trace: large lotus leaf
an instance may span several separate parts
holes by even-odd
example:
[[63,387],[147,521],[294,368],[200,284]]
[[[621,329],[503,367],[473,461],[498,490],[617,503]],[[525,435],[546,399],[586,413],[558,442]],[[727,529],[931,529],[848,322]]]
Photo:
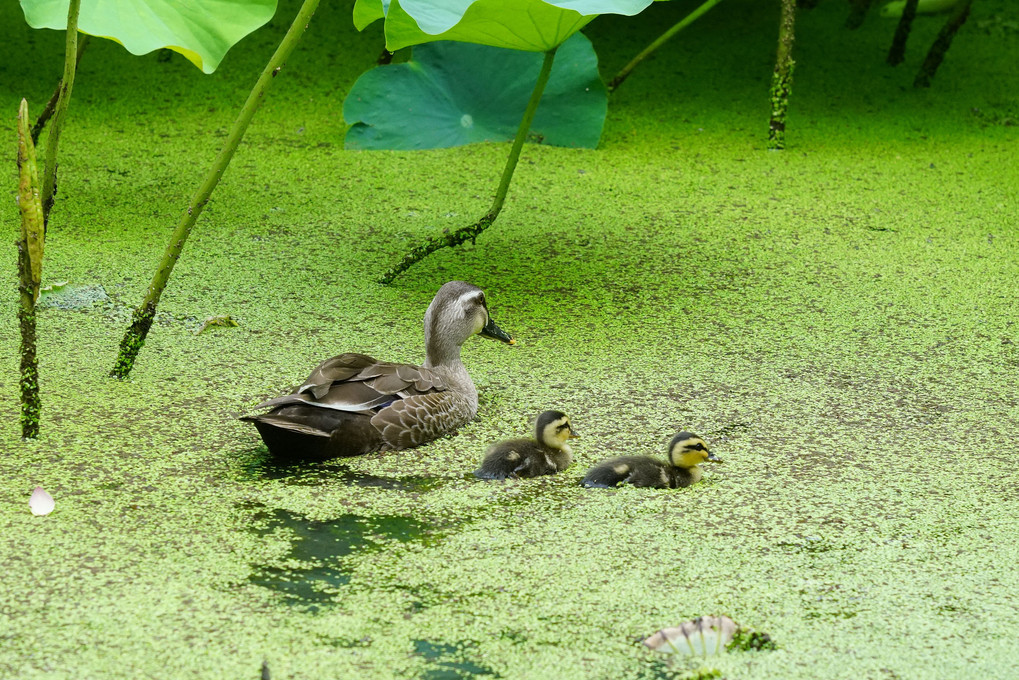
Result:
[[359,0],[355,6],[355,23],[361,28],[384,15],[387,48],[393,51],[405,47],[430,41],[451,40],[530,51],[546,51],[560,45],[599,14],[608,13],[628,15],[637,14],[651,4],[652,0]]
[[[344,104],[344,120],[351,125],[346,137],[346,149],[391,149],[406,150],[449,147],[484,141],[513,140],[536,81],[543,57],[538,54],[456,42],[440,42],[415,47],[410,62],[381,66],[364,73],[353,86]],[[578,33],[559,48],[529,136],[551,145],[594,148],[598,143],[607,110],[607,94],[597,70],[597,57],[588,38]]]
[[[276,10],[277,0],[85,0],[81,3],[78,27],[81,32],[119,42],[132,54],[141,55],[160,48],[168,48],[180,53],[206,73],[211,73],[217,68],[227,51],[244,37],[270,20]],[[34,28],[66,29],[69,0],[20,0],[28,24]]]

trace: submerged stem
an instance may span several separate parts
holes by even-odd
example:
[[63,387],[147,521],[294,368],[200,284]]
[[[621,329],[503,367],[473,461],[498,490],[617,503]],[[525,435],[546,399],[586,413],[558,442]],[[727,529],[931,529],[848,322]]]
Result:
[[722,0],[707,0],[649,45],[620,70],[618,74],[608,83],[607,88],[610,92],[614,91],[628,76],[636,66],[679,32],[691,24],[720,2]]
[[516,135],[491,207],[483,217],[473,224],[450,233],[435,237],[415,248],[402,259],[400,263],[388,271],[379,281],[386,286],[413,265],[439,249],[457,246],[469,240],[474,241],[480,233],[486,229],[495,221],[502,209],[522,148],[530,129],[544,90],[549,78],[557,49],[556,47],[544,53],[544,59],[536,82]]
[[286,60],[299,41],[320,0],[305,0],[288,31],[267,64],[249,95],[222,148],[195,194],[173,233],[143,301],[133,313],[133,321],[123,337],[115,365],[110,376],[123,379],[127,377],[133,367],[134,361],[144,342],[153,320],[159,300],[176,262],[191,231],[230,162],[245,132],[273,79],[283,67]]

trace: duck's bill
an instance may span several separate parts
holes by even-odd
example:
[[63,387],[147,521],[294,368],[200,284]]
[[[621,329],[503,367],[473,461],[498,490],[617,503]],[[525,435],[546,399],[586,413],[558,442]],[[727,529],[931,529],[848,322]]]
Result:
[[722,463],[723,461],[722,459],[718,457],[713,453],[709,452],[707,460],[711,462]]
[[515,340],[506,332],[496,325],[490,316],[487,324],[482,329],[480,332],[481,335],[495,339],[510,344],[515,344]]

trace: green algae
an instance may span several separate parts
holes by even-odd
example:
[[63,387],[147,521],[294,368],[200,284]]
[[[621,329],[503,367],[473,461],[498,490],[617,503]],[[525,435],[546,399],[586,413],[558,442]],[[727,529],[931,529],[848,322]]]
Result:
[[[732,678],[1013,677],[1018,516],[1012,451],[1017,437],[1017,278],[1015,109],[1017,36],[962,31],[929,92],[911,92],[909,77],[881,64],[893,28],[874,23],[844,34],[838,2],[798,16],[797,85],[783,154],[766,154],[767,78],[774,58],[773,10],[738,1],[729,15],[707,15],[658,59],[641,65],[614,96],[601,149],[589,152],[526,146],[502,216],[472,247],[438,253],[388,289],[372,282],[415,242],[470,221],[487,201],[507,149],[499,144],[423,153],[344,153],[338,113],[341,95],[378,52],[378,32],[354,33],[344,8],[323,8],[255,122],[180,260],[138,367],[126,383],[106,377],[131,307],[141,299],[157,253],[219,143],[195,151],[192,140],[222,137],[274,40],[259,32],[237,47],[215,75],[204,79],[179,59],[132,58],[115,45],[94,40],[75,85],[75,103],[61,141],[61,191],[50,222],[46,277],[102,286],[112,300],[82,311],[47,308],[38,315],[44,405],[40,440],[18,442],[15,352],[0,352],[0,489],[0,553],[5,555],[0,624],[0,675],[15,677],[255,677],[265,659],[274,678],[399,677],[490,672],[503,678],[682,677],[699,671],[658,666],[633,640],[702,614],[721,612],[774,637],[781,649],[713,657],[710,669]],[[421,315],[439,284],[457,277],[485,287],[494,317],[521,342],[516,348],[472,339],[463,354],[482,395],[479,417],[456,434],[417,450],[293,468],[268,462],[255,432],[235,417],[301,382],[319,359],[343,351],[366,351],[389,360],[422,360]],[[689,490],[591,492],[578,486],[586,469],[605,456],[635,453],[658,455],[680,427],[700,433],[726,461]],[[470,478],[488,442],[522,433],[545,407],[566,411],[580,431],[573,467],[554,477],[491,484]],[[16,7],[0,12],[25,55],[0,59],[0,100],[48,97],[59,68],[60,36],[18,29]],[[597,20],[588,31],[609,74],[645,44],[673,3],[657,3],[652,12],[623,25]],[[292,560],[299,533],[281,522],[319,526],[357,516],[345,544]],[[303,602],[251,579],[290,567],[333,570],[302,581],[320,601]],[[376,516],[411,518],[431,541],[412,533],[358,537]],[[0,343],[16,346],[15,300],[0,297]],[[26,503],[36,484],[53,494],[57,508],[48,517],[31,517]],[[241,324],[230,332],[193,334],[199,319],[228,314]],[[721,37],[758,46],[756,61],[716,47]],[[1004,2],[975,5],[973,22],[1010,12]],[[2,202],[0,223],[14,224],[14,205]],[[937,33],[918,23],[917,44]],[[28,62],[53,77],[29,78]]]

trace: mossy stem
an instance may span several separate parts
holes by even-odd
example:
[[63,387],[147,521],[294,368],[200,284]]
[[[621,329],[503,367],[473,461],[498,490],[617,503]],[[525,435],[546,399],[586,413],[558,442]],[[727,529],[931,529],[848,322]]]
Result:
[[718,4],[722,0],[706,0],[706,1],[656,39],[622,68],[612,80],[608,82],[607,88],[610,92],[614,91],[629,75],[632,70],[640,63],[678,33],[691,24]]
[[41,190],[41,196],[44,224],[48,224],[49,215],[53,204],[56,191],[57,156],[60,136],[71,97],[77,61],[77,30],[80,0],[70,0],[66,28],[66,35],[64,73],[59,88],[59,93],[49,134],[46,142],[44,172]]
[[795,63],[791,56],[795,35],[794,30],[795,24],[796,0],[781,0],[781,13],[777,54],[770,94],[771,108],[772,112],[769,124],[769,149],[780,150],[785,148],[786,119]]
[[558,46],[545,52],[543,62],[509,154],[491,207],[483,217],[471,225],[429,240],[406,255],[398,265],[388,271],[380,280],[383,285],[387,285],[413,265],[439,249],[457,246],[469,240],[474,242],[478,235],[494,223],[502,208],[524,143],[529,132],[544,90],[549,79]]
[[256,82],[232,127],[222,148],[195,194],[173,233],[147,291],[145,298],[133,314],[131,326],[125,332],[111,376],[122,379],[127,378],[150,329],[162,293],[192,229],[229,164],[246,130],[272,82],[299,41],[317,7],[319,0],[305,0],[293,22]]
[[36,322],[36,312],[33,289],[29,284],[29,259],[24,244],[19,242],[18,247],[19,290],[20,304],[18,318],[21,338],[20,353],[20,396],[21,400],[20,420],[23,439],[36,439],[40,433],[41,399],[39,390],[38,373]]
[[[50,99],[44,107],[31,131],[31,135],[33,143],[37,143],[40,135],[46,124],[52,116],[54,112],[62,90],[63,79],[61,79]],[[77,42],[77,50],[75,62],[75,73],[79,66],[83,55],[90,41],[90,36],[83,34]]]
[[37,438],[40,428],[41,400],[39,390],[37,352],[36,313],[35,303],[39,293],[44,245],[44,222],[40,196],[37,160],[29,129],[27,101],[23,98],[19,106],[17,163],[19,176],[18,193],[18,204],[21,221],[20,239],[17,244],[18,258],[19,302],[18,319],[21,336],[20,355],[20,385],[22,438]]

